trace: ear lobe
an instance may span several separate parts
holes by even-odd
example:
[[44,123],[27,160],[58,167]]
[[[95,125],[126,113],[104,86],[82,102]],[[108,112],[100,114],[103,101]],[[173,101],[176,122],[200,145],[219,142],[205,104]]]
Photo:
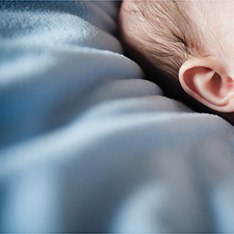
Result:
[[219,65],[213,62],[211,62],[201,58],[201,60],[190,61],[186,61],[181,67],[179,73],[179,80],[181,85],[185,92],[197,100],[211,109],[221,112],[234,112],[234,82],[232,78],[228,76],[224,73],[220,72]]

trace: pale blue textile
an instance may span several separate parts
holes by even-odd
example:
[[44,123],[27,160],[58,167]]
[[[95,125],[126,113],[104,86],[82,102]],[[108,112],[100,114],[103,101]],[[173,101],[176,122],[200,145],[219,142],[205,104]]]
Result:
[[165,97],[157,85],[144,79],[144,73],[137,64],[123,55],[123,49],[117,37],[117,18],[120,2],[102,1],[25,1],[1,1],[0,7],[0,232],[234,232],[234,131],[232,126],[218,116],[195,113],[180,102]]

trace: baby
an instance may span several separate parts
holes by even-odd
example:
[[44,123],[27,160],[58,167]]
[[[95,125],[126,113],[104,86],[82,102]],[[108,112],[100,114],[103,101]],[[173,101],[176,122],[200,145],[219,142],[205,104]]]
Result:
[[158,76],[157,81],[166,88],[173,87],[175,93],[185,93],[200,103],[221,115],[233,123],[234,103],[234,8],[234,0],[195,0],[185,1],[179,0],[175,1],[169,0],[123,0],[119,16],[121,36],[129,53],[142,67],[151,72],[150,74],[160,71],[163,76]]

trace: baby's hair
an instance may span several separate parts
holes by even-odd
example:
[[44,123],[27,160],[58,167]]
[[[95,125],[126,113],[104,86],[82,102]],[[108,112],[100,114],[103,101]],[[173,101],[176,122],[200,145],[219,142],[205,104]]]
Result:
[[170,77],[177,78],[179,69],[185,60],[191,55],[195,55],[197,56],[202,54],[201,46],[200,33],[196,28],[196,26],[189,14],[189,5],[188,1],[170,0],[126,0],[123,4],[120,15],[120,27],[123,39],[127,45],[141,54],[147,59],[153,62],[155,67],[157,67],[161,72]]

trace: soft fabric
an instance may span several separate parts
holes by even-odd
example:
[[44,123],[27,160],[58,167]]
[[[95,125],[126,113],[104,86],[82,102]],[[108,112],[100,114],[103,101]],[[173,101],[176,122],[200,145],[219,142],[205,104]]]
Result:
[[123,55],[123,50],[120,42],[117,38],[117,18],[120,2],[106,1],[45,1],[3,1],[0,5],[0,174],[0,232],[234,232],[234,134],[233,127],[221,118],[213,115],[196,113],[177,101],[165,97],[157,85],[148,81],[143,72],[137,64]]

